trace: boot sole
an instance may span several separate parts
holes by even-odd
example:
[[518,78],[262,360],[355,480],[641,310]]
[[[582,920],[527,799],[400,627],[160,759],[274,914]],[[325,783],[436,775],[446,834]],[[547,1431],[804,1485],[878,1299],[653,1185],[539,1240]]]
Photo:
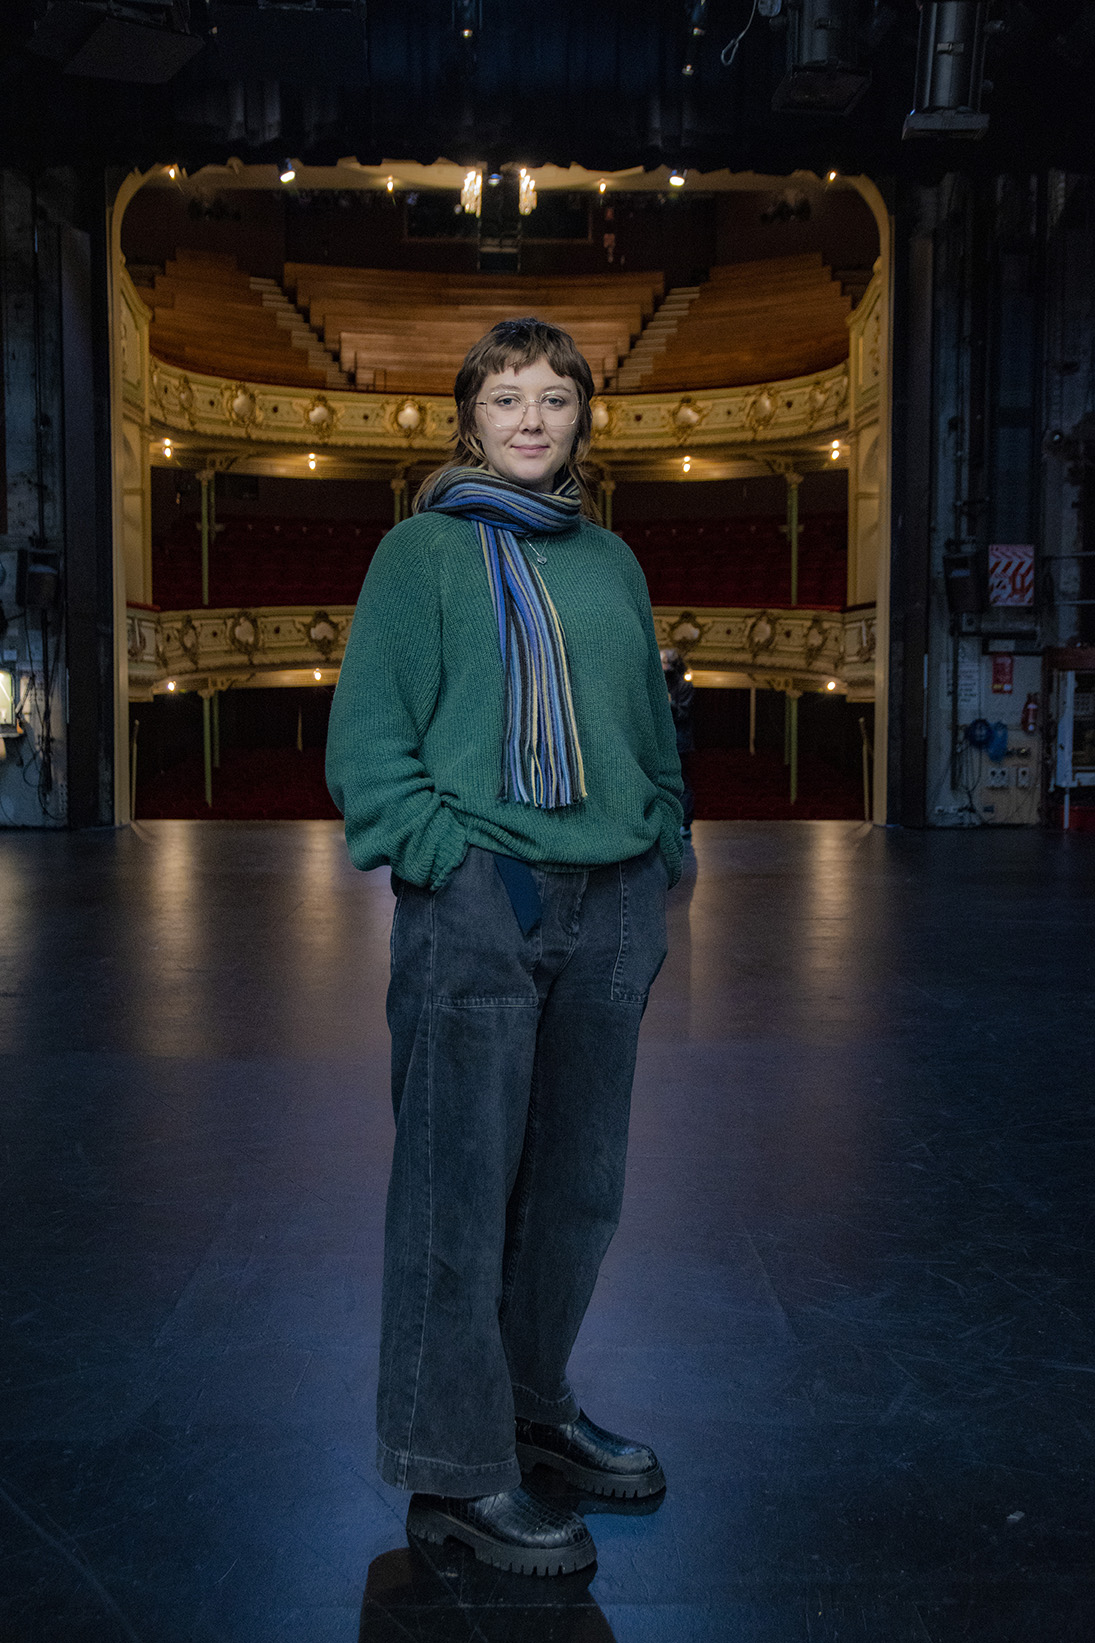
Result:
[[596,1549],[590,1536],[585,1543],[557,1550],[526,1548],[506,1544],[464,1522],[453,1519],[437,1508],[412,1505],[408,1512],[407,1532],[430,1544],[441,1544],[447,1539],[454,1539],[469,1547],[478,1560],[505,1571],[525,1575],[548,1576],[574,1573],[595,1563]]
[[523,1470],[530,1470],[537,1465],[543,1465],[561,1474],[570,1484],[583,1492],[605,1497],[621,1499],[642,1499],[661,1492],[666,1486],[665,1474],[660,1466],[644,1473],[631,1476],[611,1473],[584,1466],[546,1450],[518,1442],[516,1448],[517,1458]]

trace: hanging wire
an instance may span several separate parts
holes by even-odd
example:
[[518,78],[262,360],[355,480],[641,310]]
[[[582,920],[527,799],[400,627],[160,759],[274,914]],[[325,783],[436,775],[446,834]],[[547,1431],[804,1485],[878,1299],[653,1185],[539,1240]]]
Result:
[[734,61],[741,43],[749,31],[756,17],[758,6],[758,0],[753,0],[752,9],[747,22],[742,30],[723,49],[720,55],[720,61],[724,67],[730,68]]

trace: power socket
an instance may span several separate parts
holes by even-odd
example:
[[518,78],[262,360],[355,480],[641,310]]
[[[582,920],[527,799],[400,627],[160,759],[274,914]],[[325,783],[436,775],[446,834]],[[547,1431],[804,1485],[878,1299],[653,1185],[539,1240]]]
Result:
[[1031,785],[1031,771],[1029,766],[1021,765],[1016,768],[1016,787],[1022,789],[1029,789]]
[[1009,773],[1007,767],[997,766],[989,766],[987,776],[987,787],[991,789],[1001,789],[1009,786]]

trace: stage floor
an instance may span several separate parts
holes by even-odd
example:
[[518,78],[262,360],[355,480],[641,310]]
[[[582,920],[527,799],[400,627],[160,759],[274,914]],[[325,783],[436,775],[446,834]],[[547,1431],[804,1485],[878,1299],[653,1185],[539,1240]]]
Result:
[[0,1383],[0,1640],[12,1643],[449,1643],[1089,1643],[1095,1631],[1092,1513],[1095,1286],[1095,838],[1031,832],[900,833],[849,822],[698,823],[685,881],[671,896],[671,951],[644,1024],[625,1212],[571,1366],[576,1389],[594,1419],[654,1442],[670,1482],[655,1510],[627,1512],[584,1503],[600,1555],[593,1577],[541,1582],[484,1572],[450,1547],[427,1563],[406,1549],[403,1496],[380,1483],[371,1467],[381,1234],[391,1130],[384,1003],[391,898],[387,873],[356,874],[335,823],[162,822],[113,833],[0,836],[0,985],[3,1355]]

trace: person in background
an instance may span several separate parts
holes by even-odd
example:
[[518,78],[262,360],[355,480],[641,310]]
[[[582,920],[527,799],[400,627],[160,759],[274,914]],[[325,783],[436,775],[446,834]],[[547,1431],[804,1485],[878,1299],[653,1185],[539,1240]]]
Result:
[[624,1499],[655,1496],[665,1487],[661,1465],[648,1445],[613,1434],[585,1416],[567,1378],[567,1362],[621,1208],[630,1098],[640,1020],[666,950],[665,893],[681,871],[680,762],[644,578],[628,547],[597,524],[582,465],[591,437],[592,374],[571,338],[557,327],[530,318],[502,322],[471,349],[456,379],[456,453],[418,492],[414,515],[387,534],[371,563],[354,618],[329,721],[328,778],[354,863],[365,871],[389,862],[396,896],[388,1004],[396,1133],[386,1219],[378,1397],[378,1469],[389,1484],[412,1491],[407,1530],[430,1542],[456,1537],[487,1563],[522,1573],[567,1573],[592,1563],[596,1548],[580,1516],[526,1487],[523,1477],[542,1464],[585,1492]]
[[694,751],[693,710],[694,686],[681,656],[675,648],[665,648],[660,653],[676,736],[676,745],[681,764],[683,784],[682,801],[683,816],[681,834],[686,840],[691,838],[694,815],[694,793],[691,778],[691,755]]

